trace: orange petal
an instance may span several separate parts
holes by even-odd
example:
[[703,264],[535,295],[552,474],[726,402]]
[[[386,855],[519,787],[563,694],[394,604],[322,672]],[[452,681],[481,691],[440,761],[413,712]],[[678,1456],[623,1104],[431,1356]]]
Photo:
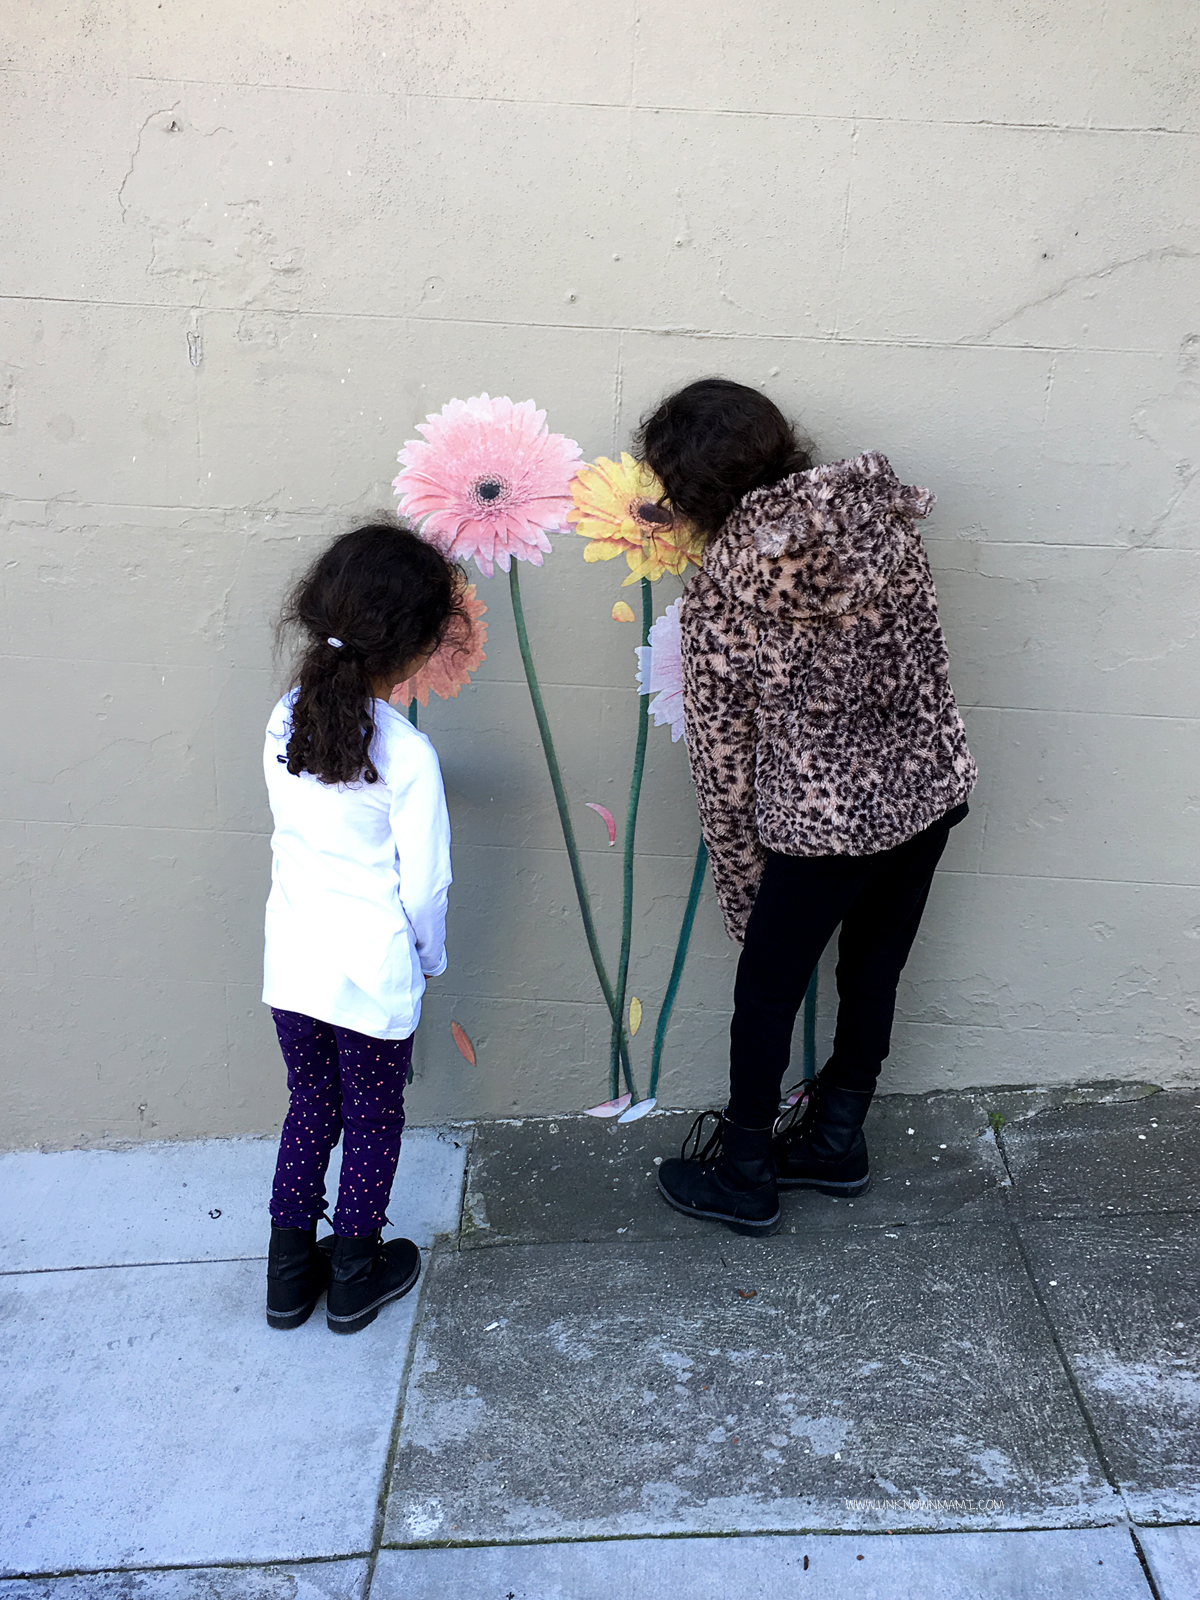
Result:
[[451,1032],[457,1048],[470,1065],[474,1067],[477,1063],[475,1050],[469,1038],[463,1029],[456,1021],[451,1021]]
[[585,803],[587,807],[597,813],[603,820],[608,831],[610,847],[615,845],[616,829],[615,819],[610,811],[605,807],[597,803]]
[[611,616],[613,621],[631,623],[635,621],[635,613],[626,601],[618,601],[612,608]]

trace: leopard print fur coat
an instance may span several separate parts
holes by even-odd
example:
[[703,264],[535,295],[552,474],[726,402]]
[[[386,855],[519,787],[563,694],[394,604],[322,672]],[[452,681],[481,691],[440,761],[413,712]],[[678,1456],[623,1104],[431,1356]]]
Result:
[[927,516],[935,497],[925,489],[901,485],[884,455],[874,452],[796,474],[746,495],[710,543],[681,606],[685,723],[689,756],[717,894],[730,936],[740,942],[761,880],[765,849],[791,855],[866,855],[899,845],[967,798],[978,776],[949,681],[947,648],[938,617],[934,584],[915,520]]

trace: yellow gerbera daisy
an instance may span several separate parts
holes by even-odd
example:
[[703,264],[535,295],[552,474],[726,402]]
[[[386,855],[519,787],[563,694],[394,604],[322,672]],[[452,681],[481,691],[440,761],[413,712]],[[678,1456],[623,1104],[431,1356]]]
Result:
[[691,528],[660,503],[662,486],[649,468],[623,451],[619,463],[602,456],[576,473],[570,484],[573,505],[565,518],[588,543],[583,553],[586,562],[608,560],[624,552],[631,573],[623,587],[644,577],[656,581],[666,571],[682,576],[689,562],[699,566],[703,544]]

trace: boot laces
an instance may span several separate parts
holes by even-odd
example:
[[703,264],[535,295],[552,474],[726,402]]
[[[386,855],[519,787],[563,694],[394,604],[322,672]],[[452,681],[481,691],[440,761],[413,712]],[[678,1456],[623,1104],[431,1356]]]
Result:
[[789,1143],[803,1138],[815,1119],[819,1097],[818,1080],[804,1080],[785,1092],[784,1105],[773,1125],[773,1137],[786,1139]]
[[[697,1161],[704,1164],[716,1161],[723,1151],[723,1115],[720,1111],[706,1110],[697,1116],[684,1140],[680,1157],[685,1161]],[[705,1139],[706,1127],[709,1119],[715,1120],[715,1126]]]

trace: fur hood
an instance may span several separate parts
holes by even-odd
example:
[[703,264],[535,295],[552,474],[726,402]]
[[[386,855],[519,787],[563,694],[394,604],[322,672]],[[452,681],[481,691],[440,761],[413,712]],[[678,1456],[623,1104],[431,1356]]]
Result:
[[870,855],[896,847],[965,801],[977,776],[951,686],[933,579],[916,523],[934,504],[928,490],[901,485],[884,455],[875,452],[796,474],[744,496],[708,547],[680,607],[685,727],[704,836],[726,925],[735,940],[743,936],[768,850],[796,856]]
[[927,517],[936,497],[927,489],[901,484],[884,454],[869,451],[852,459],[817,467],[748,493],[733,511],[705,552],[704,570],[723,593],[760,612],[785,620],[833,619],[867,605],[891,579],[903,560],[913,519]]

